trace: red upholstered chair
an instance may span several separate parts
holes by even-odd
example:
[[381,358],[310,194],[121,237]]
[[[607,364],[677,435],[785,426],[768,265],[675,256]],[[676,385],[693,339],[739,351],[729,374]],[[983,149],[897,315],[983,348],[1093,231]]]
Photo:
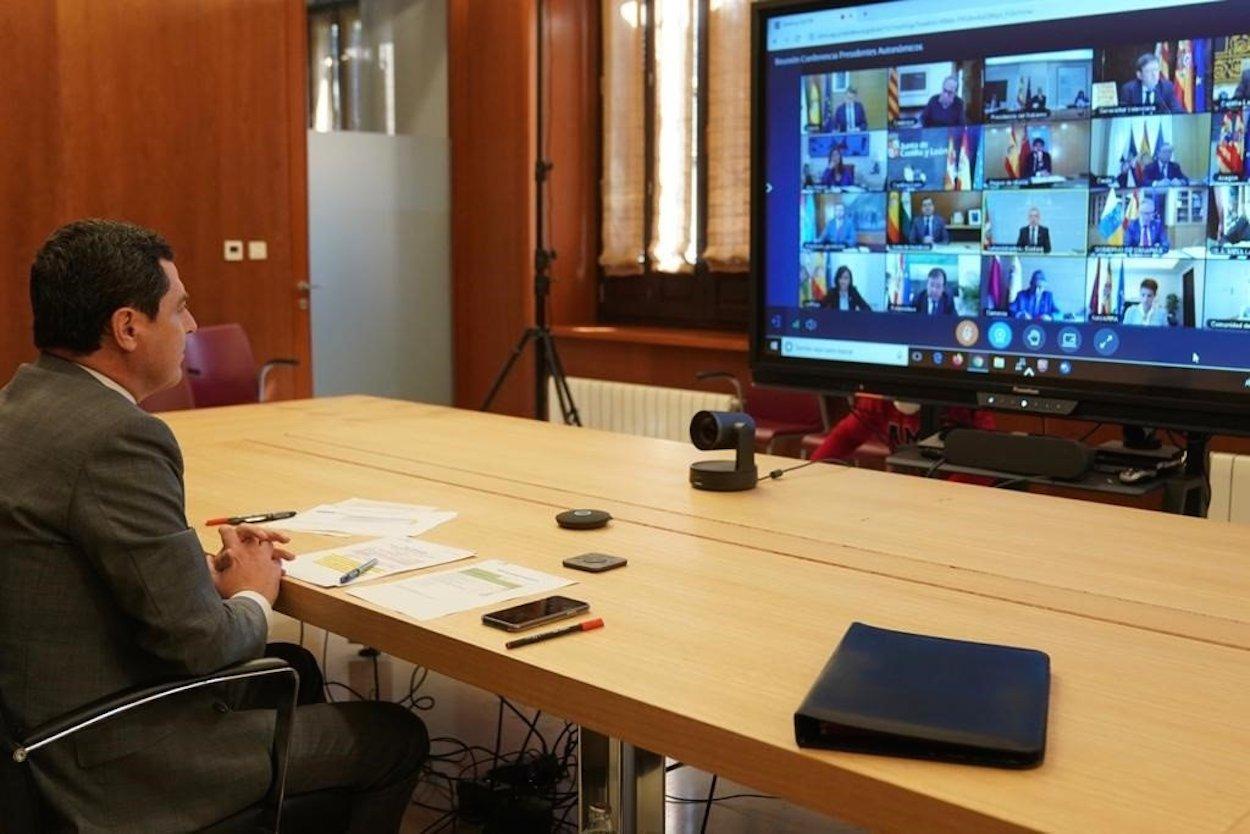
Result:
[[772,453],[777,442],[789,438],[800,438],[808,434],[827,430],[828,426],[820,398],[816,395],[761,387],[752,384],[746,393],[745,411],[754,418],[757,427],[756,440],[758,449],[767,453]]
[[195,405],[192,389],[184,366],[183,374],[176,386],[148,397],[140,403],[141,407],[150,412],[161,412],[193,409]]
[[232,323],[202,327],[187,337],[185,366],[196,408],[261,402],[266,398],[266,381],[271,370],[278,366],[297,366],[299,361],[292,359],[273,359],[258,368],[246,333],[240,324]]
[[[868,441],[856,449],[849,461],[858,467],[886,471],[886,459],[893,453],[888,446],[879,440],[874,439]],[[825,431],[806,435],[802,438],[801,451],[801,458],[810,459],[812,455],[824,440],[828,433]]]

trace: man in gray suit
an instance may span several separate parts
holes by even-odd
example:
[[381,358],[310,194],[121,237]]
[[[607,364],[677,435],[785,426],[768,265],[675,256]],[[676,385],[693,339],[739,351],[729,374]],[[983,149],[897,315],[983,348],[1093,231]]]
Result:
[[[196,329],[170,248],[158,234],[128,224],[81,220],[58,230],[44,244],[32,265],[30,285],[38,361],[22,366],[0,394],[0,704],[6,723],[18,734],[82,705],[128,688],[180,676],[202,674],[261,655],[281,576],[284,537],[258,528],[222,528],[223,551],[209,558],[185,520],[181,453],[167,424],[138,408],[135,402],[178,382],[186,335]],[[82,832],[187,831],[204,828],[262,799],[270,783],[271,710],[249,709],[227,693],[208,693],[139,710],[54,744],[30,759],[34,777],[61,830]],[[298,707],[292,730],[287,795],[339,788],[351,807],[350,832],[394,832],[407,805],[429,746],[423,723],[399,705],[355,702]]]

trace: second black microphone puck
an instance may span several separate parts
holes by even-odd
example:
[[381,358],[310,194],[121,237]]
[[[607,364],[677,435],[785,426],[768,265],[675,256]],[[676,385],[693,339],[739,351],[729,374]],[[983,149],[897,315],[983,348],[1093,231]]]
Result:
[[611,515],[605,511],[592,509],[573,509],[559,513],[556,517],[556,521],[559,526],[566,529],[593,529],[605,526],[611,519]]

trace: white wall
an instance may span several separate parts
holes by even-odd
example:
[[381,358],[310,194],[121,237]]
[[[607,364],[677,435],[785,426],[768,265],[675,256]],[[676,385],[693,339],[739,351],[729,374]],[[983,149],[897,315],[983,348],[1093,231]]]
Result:
[[387,28],[394,40],[396,135],[362,132],[308,133],[312,352],[314,392],[318,397],[355,392],[449,404],[452,395],[449,227],[449,150],[447,106],[446,0],[387,0]]

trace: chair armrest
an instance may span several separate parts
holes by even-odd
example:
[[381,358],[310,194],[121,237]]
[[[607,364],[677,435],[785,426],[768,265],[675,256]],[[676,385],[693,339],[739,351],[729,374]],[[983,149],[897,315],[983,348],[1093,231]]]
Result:
[[277,367],[296,367],[300,365],[299,360],[292,358],[276,358],[268,361],[261,365],[257,377],[258,393],[257,402],[266,402],[266,384],[268,376],[273,369]]
[[179,679],[148,686],[134,688],[99,700],[46,723],[30,732],[12,751],[12,760],[19,764],[26,762],[31,754],[43,747],[70,736],[82,730],[155,701],[209,686],[275,676],[289,677],[289,692],[277,705],[271,749],[272,779],[264,801],[266,830],[278,832],[285,789],[291,728],[299,687],[299,673],[287,662],[278,658],[258,658],[202,676]]
[[284,661],[276,658],[261,658],[241,663],[200,677],[178,679],[154,685],[133,688],[98,700],[48,722],[28,733],[13,751],[12,757],[15,762],[22,763],[35,751],[87,728],[155,701],[181,693],[213,685],[272,675],[289,674],[298,682],[298,675],[292,667]]

